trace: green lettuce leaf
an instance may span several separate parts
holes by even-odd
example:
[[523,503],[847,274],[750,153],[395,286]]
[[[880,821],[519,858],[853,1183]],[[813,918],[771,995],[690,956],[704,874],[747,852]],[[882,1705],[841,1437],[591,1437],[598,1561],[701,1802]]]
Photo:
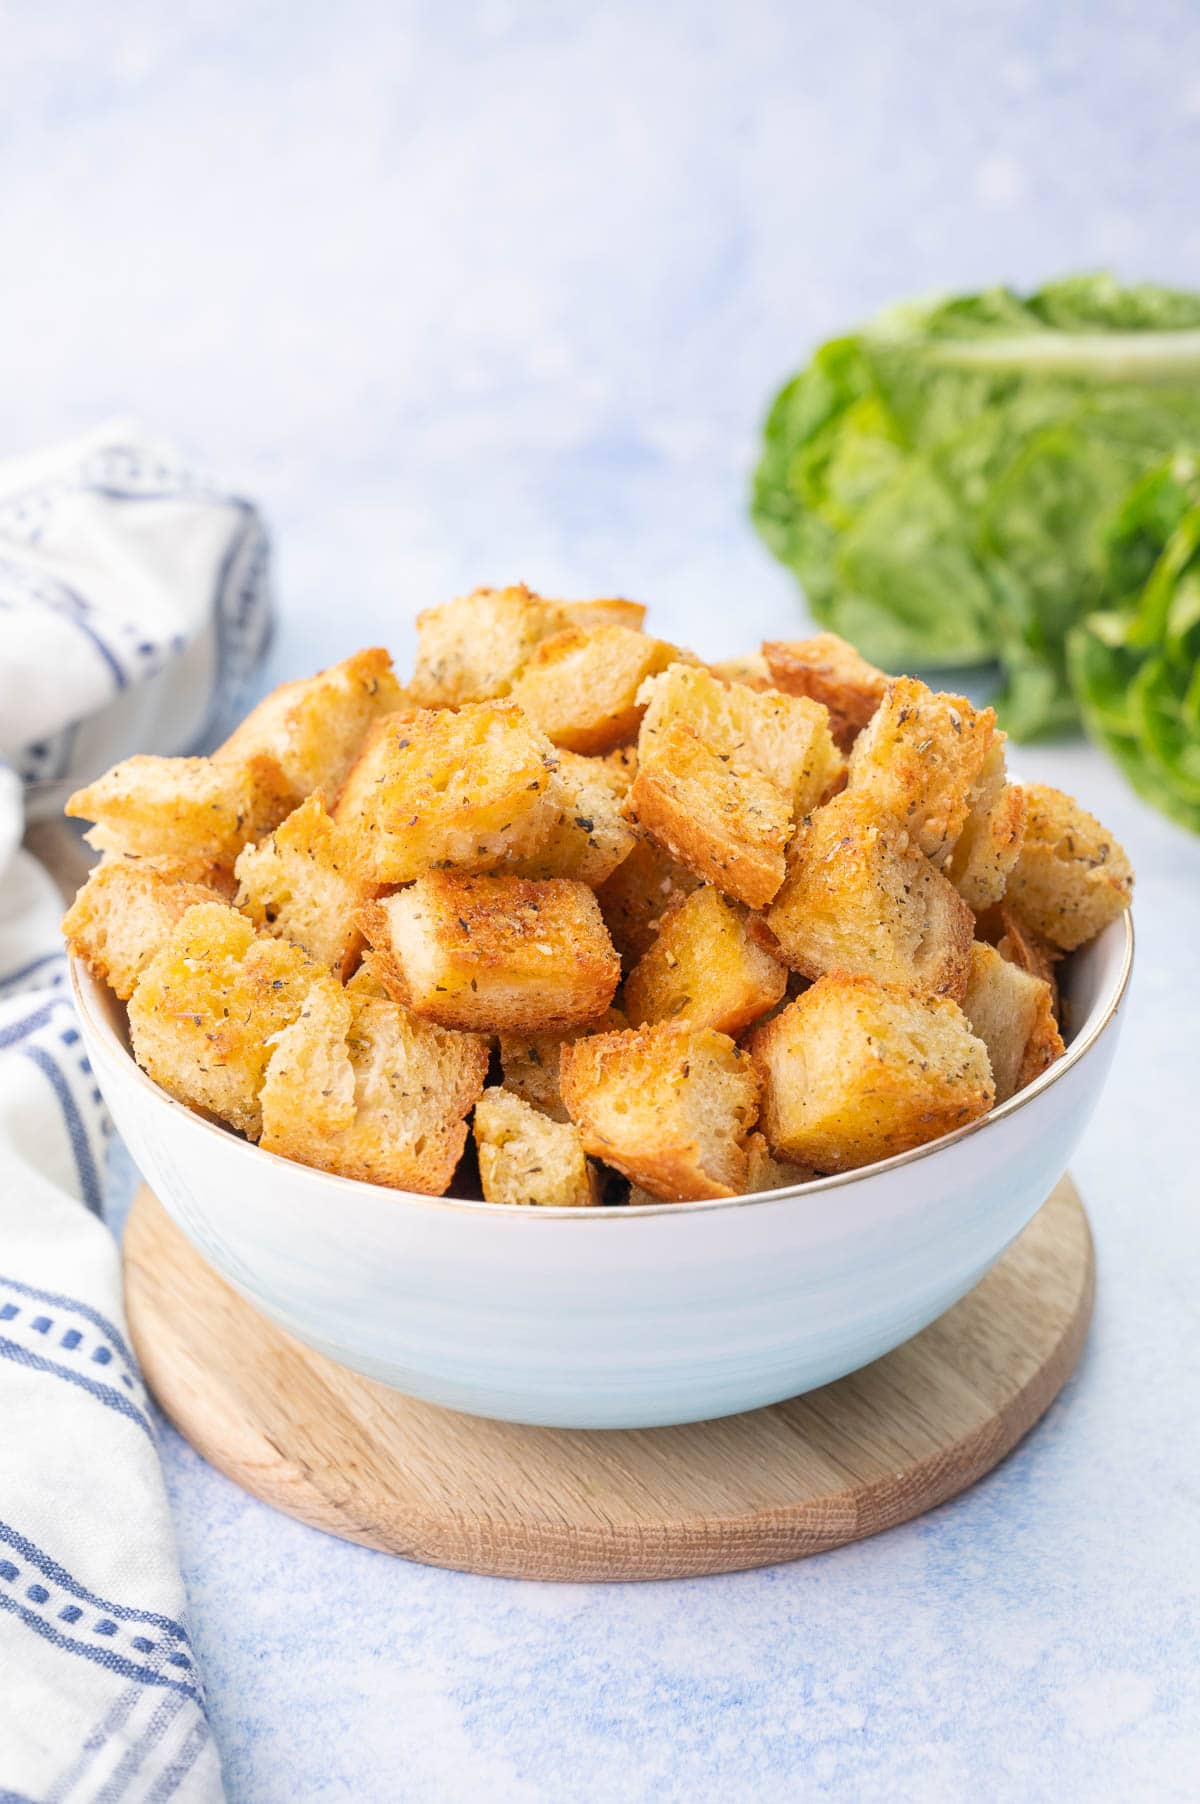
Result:
[[[1146,285],[1127,287],[1102,274],[1067,277],[1023,298],[1007,288],[889,308],[855,335],[833,340],[782,390],[770,412],[754,486],[752,514],[769,547],[798,575],[813,613],[885,666],[937,668],[997,660],[1003,670],[999,710],[1016,737],[1030,737],[1079,722],[1067,638],[1092,613],[1110,606],[1118,573],[1111,559],[1106,526],[1135,484],[1174,453],[1200,447],[1200,296]],[[1165,745],[1156,688],[1146,688],[1143,735]]]

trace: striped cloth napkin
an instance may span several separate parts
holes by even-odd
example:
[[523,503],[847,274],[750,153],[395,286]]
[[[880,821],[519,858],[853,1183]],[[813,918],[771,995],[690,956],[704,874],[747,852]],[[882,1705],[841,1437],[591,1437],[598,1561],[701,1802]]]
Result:
[[234,699],[264,646],[269,620],[266,537],[255,510],[128,429],[116,428],[0,467],[0,1673],[0,1802],[151,1804],[221,1800],[221,1778],[193,1648],[155,1441],[155,1423],[124,1326],[118,1251],[101,1215],[108,1120],[74,1023],[58,929],[62,905],[51,875],[20,845],[27,823],[57,816],[69,791],[130,751],[184,752],[215,729],[214,702]]

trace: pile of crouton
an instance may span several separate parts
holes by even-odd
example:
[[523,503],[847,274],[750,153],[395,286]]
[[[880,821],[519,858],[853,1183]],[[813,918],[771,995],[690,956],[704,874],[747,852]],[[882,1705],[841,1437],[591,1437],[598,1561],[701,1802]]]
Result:
[[794,1185],[920,1146],[980,1116],[1027,1084],[1062,1053],[1055,964],[1129,907],[1133,878],[1121,847],[1067,795],[1009,782],[993,710],[877,670],[835,635],[764,645],[760,655],[715,666],[646,632],[643,607],[625,600],[556,603],[519,588],[477,591],[419,616],[417,668],[404,686],[379,648],[270,694],[210,758],[131,757],[70,798],[102,856],[63,923],[70,949],[125,1002],[135,1059],[172,1096],[277,1154],[355,1179],[412,1191],[547,1207],[727,1197]]

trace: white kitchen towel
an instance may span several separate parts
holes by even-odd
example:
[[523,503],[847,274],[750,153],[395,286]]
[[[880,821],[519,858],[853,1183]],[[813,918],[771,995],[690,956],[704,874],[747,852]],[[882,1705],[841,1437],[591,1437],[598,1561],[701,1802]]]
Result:
[[110,1123],[84,1055],[68,994],[58,924],[62,909],[52,878],[20,845],[25,822],[55,815],[70,790],[131,751],[184,752],[215,726],[215,707],[232,703],[264,645],[269,622],[266,537],[255,509],[121,426],[31,458],[0,464],[0,1675],[0,1799],[55,1804],[207,1804],[222,1797],[219,1767],[192,1645],[148,1401],[124,1328],[118,1251],[102,1219],[102,1180]]

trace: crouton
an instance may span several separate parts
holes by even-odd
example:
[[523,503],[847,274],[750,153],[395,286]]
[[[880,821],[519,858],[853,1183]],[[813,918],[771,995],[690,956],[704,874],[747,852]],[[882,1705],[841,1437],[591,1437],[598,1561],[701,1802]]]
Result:
[[564,751],[558,753],[558,762],[549,791],[557,814],[547,837],[535,852],[511,861],[509,867],[515,874],[536,878],[565,877],[596,887],[610,876],[631,852],[637,836],[620,809],[627,787],[622,770],[605,759],[590,758]]
[[974,791],[965,825],[945,867],[948,876],[972,909],[979,910],[998,902],[1003,896],[1010,873],[1017,860],[1024,834],[1026,806],[1023,788],[1006,780],[1004,745],[1006,735],[998,732],[988,753]]
[[1010,963],[992,946],[977,942],[973,945],[970,979],[961,1005],[973,1032],[986,1045],[995,1084],[996,1103],[1004,1102],[1065,1051],[1055,1022],[1049,986]]
[[898,819],[924,854],[942,865],[949,858],[966,824],[996,736],[995,713],[991,708],[977,710],[963,697],[931,690],[915,679],[904,677],[892,680],[872,718],[855,741],[850,755],[848,786],[853,793],[870,796],[878,806]]
[[582,1033],[623,1030],[628,1026],[627,1018],[619,1008],[611,1007],[589,1026],[566,1033],[544,1034],[499,1034],[499,1051],[504,1087],[556,1121],[565,1121],[569,1119],[559,1086],[560,1059],[562,1046]]
[[590,1206],[600,1202],[599,1181],[585,1154],[579,1131],[572,1123],[553,1121],[506,1088],[485,1089],[475,1108],[474,1130],[483,1196],[487,1202],[554,1207]]
[[417,1019],[399,1004],[358,989],[326,985],[312,992],[295,1020],[275,1036],[261,1095],[264,1149],[349,1178],[432,1195],[445,1194],[467,1141],[466,1115],[482,1092],[488,1065],[487,1047],[477,1037],[450,1032]]
[[485,871],[538,850],[559,817],[550,785],[556,760],[553,747],[510,702],[465,704],[460,711],[420,711],[410,716],[390,716],[373,731],[334,808],[334,819],[357,840],[363,876],[378,884],[406,883],[432,866],[456,866],[469,871]]
[[567,624],[593,630],[599,626],[618,625],[637,632],[643,629],[647,610],[644,604],[621,598],[605,598],[579,602],[557,602]]
[[655,732],[651,756],[639,741],[639,768],[630,792],[630,803],[641,826],[655,837],[673,858],[716,887],[754,908],[765,906],[778,891],[785,873],[784,849],[793,831],[790,805],[779,787],[751,765],[741,765],[704,742],[690,725],[675,720]]
[[502,589],[482,588],[417,615],[418,659],[408,691],[416,705],[428,708],[456,708],[467,702],[495,699],[507,694],[516,675],[541,640],[564,629],[569,622],[561,605],[536,596],[522,584]]
[[675,902],[662,917],[657,937],[627,978],[623,1001],[631,1027],[671,1019],[686,1019],[695,1027],[709,1027],[735,1038],[783,997],[787,982],[787,967],[751,938],[744,910],[711,886],[703,886]]
[[469,876],[441,870],[426,874],[404,890],[359,910],[359,922],[378,956],[377,968],[393,995],[421,1016],[446,1026],[490,1032],[537,1033],[568,1029],[595,1020],[611,1004],[621,969],[593,893],[582,884],[560,879],[538,881],[512,876]]
[[288,811],[287,787],[273,758],[252,755],[243,762],[216,762],[210,758],[136,755],[113,767],[93,783],[71,795],[64,812],[97,823],[86,837],[96,849],[185,868],[200,881],[211,867],[231,868],[243,845],[270,831]]
[[141,862],[117,859],[97,865],[79,891],[61,926],[69,949],[123,1001],[129,998],[142,971],[189,908],[218,900],[211,890],[201,885],[169,878]]
[[637,735],[645,704],[637,699],[644,680],[680,656],[669,644],[623,626],[610,625],[588,630],[572,626],[538,644],[512,686],[511,696],[558,747],[584,754],[603,754]]
[[636,744],[631,744],[616,748],[605,755],[600,761],[609,772],[614,794],[623,799],[628,796],[638,768]]
[[1130,906],[1134,877],[1124,850],[1098,821],[1072,798],[1046,784],[1026,787],[1026,823],[1024,839],[1005,892],[1034,930],[1062,951],[1072,951],[1093,938]]
[[792,1187],[812,1181],[818,1175],[811,1167],[792,1163],[774,1158],[764,1134],[757,1131],[750,1135],[747,1144],[747,1166],[746,1193],[750,1194]]
[[1054,1017],[1059,1019],[1059,1008],[1056,961],[1062,955],[1036,932],[1009,898],[976,914],[976,937],[995,946],[1003,957],[1031,975],[1047,983],[1051,992]]
[[250,922],[234,909],[216,902],[192,908],[185,914],[141,973],[127,1005],[133,1055],[150,1076],[174,1097],[257,1140],[261,1127],[260,1094],[276,1034],[296,1019],[313,988],[337,989],[328,972],[296,945],[256,935]]
[[674,899],[690,893],[702,880],[672,858],[650,837],[637,838],[631,852],[609,879],[597,887],[597,896],[607,928],[627,971],[635,965],[655,939],[661,917]]
[[295,805],[317,788],[334,795],[355,759],[370,724],[377,716],[402,709],[405,699],[386,650],[371,647],[309,678],[281,685],[259,703],[212,756],[217,763],[239,763],[259,754],[270,756],[282,773],[288,800]]
[[890,678],[860,656],[854,647],[834,633],[825,632],[803,641],[763,643],[762,652],[773,686],[789,694],[808,697],[823,704],[829,712],[831,729],[836,745],[846,753],[881,703]]
[[900,985],[839,973],[823,976],[781,1013],[753,1031],[748,1044],[763,1087],[762,1126],[774,1155],[828,1172],[851,1170],[926,1143],[988,1112],[995,1094],[986,1047],[972,1032],[957,1002]]
[[725,684],[737,683],[759,692],[768,691],[775,687],[765,659],[760,654],[748,654],[710,663],[705,667]]
[[810,979],[838,970],[961,997],[967,984],[974,927],[972,911],[942,873],[913,845],[903,827],[877,807],[873,799],[851,790],[841,794],[802,823],[789,848],[787,878],[764,918],[787,962]]
[[316,792],[293,811],[268,838],[241,851],[234,871],[240,885],[235,903],[259,928],[302,947],[344,979],[352,970],[362,942],[354,919],[355,909],[375,893],[375,886],[366,881],[359,870],[353,840],[326,812],[321,792]]
[[603,1160],[657,1198],[672,1201],[736,1195],[744,1191],[747,1173],[746,1139],[756,1117],[758,1087],[750,1060],[726,1035],[672,1021],[625,1032],[585,1036],[562,1048],[560,1079],[563,1098],[588,1153]]
[[690,726],[703,742],[735,768],[750,766],[776,785],[797,817],[820,805],[844,781],[845,761],[831,739],[827,712],[821,704],[771,691],[760,693],[738,682],[723,682],[710,671],[678,663],[645,683],[640,698],[648,704],[638,739],[640,769],[655,761],[660,736],[673,723]]
[[390,992],[380,973],[380,962],[377,954],[369,948],[364,951],[352,976],[346,981],[345,988],[348,993],[379,998],[390,998]]

